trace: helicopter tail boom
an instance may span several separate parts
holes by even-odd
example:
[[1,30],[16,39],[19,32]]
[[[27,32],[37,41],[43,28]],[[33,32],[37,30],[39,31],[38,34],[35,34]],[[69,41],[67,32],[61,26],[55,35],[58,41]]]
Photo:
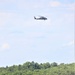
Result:
[[35,19],[36,19],[35,15],[34,18]]

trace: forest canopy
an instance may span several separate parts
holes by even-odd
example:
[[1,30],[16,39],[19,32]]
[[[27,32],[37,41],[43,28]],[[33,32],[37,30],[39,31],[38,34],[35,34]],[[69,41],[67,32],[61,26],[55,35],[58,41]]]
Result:
[[21,65],[22,64],[17,65],[2,67],[0,67],[0,75],[75,75],[75,69],[74,66],[75,68],[75,63],[66,64],[62,63],[58,65],[56,62],[51,63],[47,62],[45,63],[40,63],[40,64],[36,62],[32,61],[32,62],[27,61],[29,62],[25,62],[25,63]]

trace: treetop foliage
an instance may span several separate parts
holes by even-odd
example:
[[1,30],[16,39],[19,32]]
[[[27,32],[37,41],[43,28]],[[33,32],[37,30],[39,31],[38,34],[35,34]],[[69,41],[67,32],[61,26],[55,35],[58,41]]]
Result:
[[0,75],[75,75],[75,63],[67,64],[62,63],[58,65],[56,62],[50,63],[48,62],[44,63],[40,63],[40,64],[36,62],[32,61],[33,62],[27,62],[22,65],[21,64],[17,65],[2,67],[0,69]]

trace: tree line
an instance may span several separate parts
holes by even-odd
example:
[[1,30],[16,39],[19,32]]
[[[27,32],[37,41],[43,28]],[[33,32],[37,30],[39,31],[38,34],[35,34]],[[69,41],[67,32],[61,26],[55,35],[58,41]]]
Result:
[[21,65],[22,64],[17,65],[2,67],[0,67],[0,75],[75,75],[75,69],[74,66],[75,68],[75,63],[67,64],[62,63],[58,65],[56,62],[50,63],[48,62],[44,63],[40,63],[40,64],[36,62],[32,61],[33,62],[25,62],[25,63]]

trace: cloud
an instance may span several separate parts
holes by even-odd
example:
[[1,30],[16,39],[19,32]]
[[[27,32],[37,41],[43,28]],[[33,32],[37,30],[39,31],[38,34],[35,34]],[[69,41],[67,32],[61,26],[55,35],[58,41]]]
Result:
[[11,13],[1,12],[0,13],[0,26],[2,26],[6,24],[10,19],[12,15]]
[[57,1],[52,1],[54,2],[50,2],[50,6],[53,7],[57,7],[61,6],[61,3]]
[[73,10],[74,12],[75,8],[75,3],[71,3],[67,4],[62,4],[62,8],[63,6],[65,10],[65,8],[72,11]]
[[65,4],[58,1],[52,1],[51,3],[50,1],[50,5],[49,3],[50,7],[59,7],[60,8],[61,7],[65,9],[71,10],[75,10],[75,3],[71,3]]
[[10,45],[7,43],[3,43],[0,48],[0,51],[9,50],[10,49]]
[[7,5],[7,6],[11,4],[15,4],[13,5],[15,6],[19,9],[26,9],[34,7],[34,8],[39,6],[36,6],[38,5],[33,2],[31,2],[24,0],[17,0],[19,1],[15,0],[0,0],[0,4],[4,4],[4,6]]
[[43,4],[42,3],[34,2],[36,3],[32,2],[22,1],[24,0],[20,1],[16,4],[17,6],[17,8],[22,9],[34,9],[43,8]]
[[75,40],[73,40],[63,45],[64,47],[69,46],[74,46],[74,44]]
[[9,49],[10,47],[8,43],[4,43],[2,46],[2,49]]

